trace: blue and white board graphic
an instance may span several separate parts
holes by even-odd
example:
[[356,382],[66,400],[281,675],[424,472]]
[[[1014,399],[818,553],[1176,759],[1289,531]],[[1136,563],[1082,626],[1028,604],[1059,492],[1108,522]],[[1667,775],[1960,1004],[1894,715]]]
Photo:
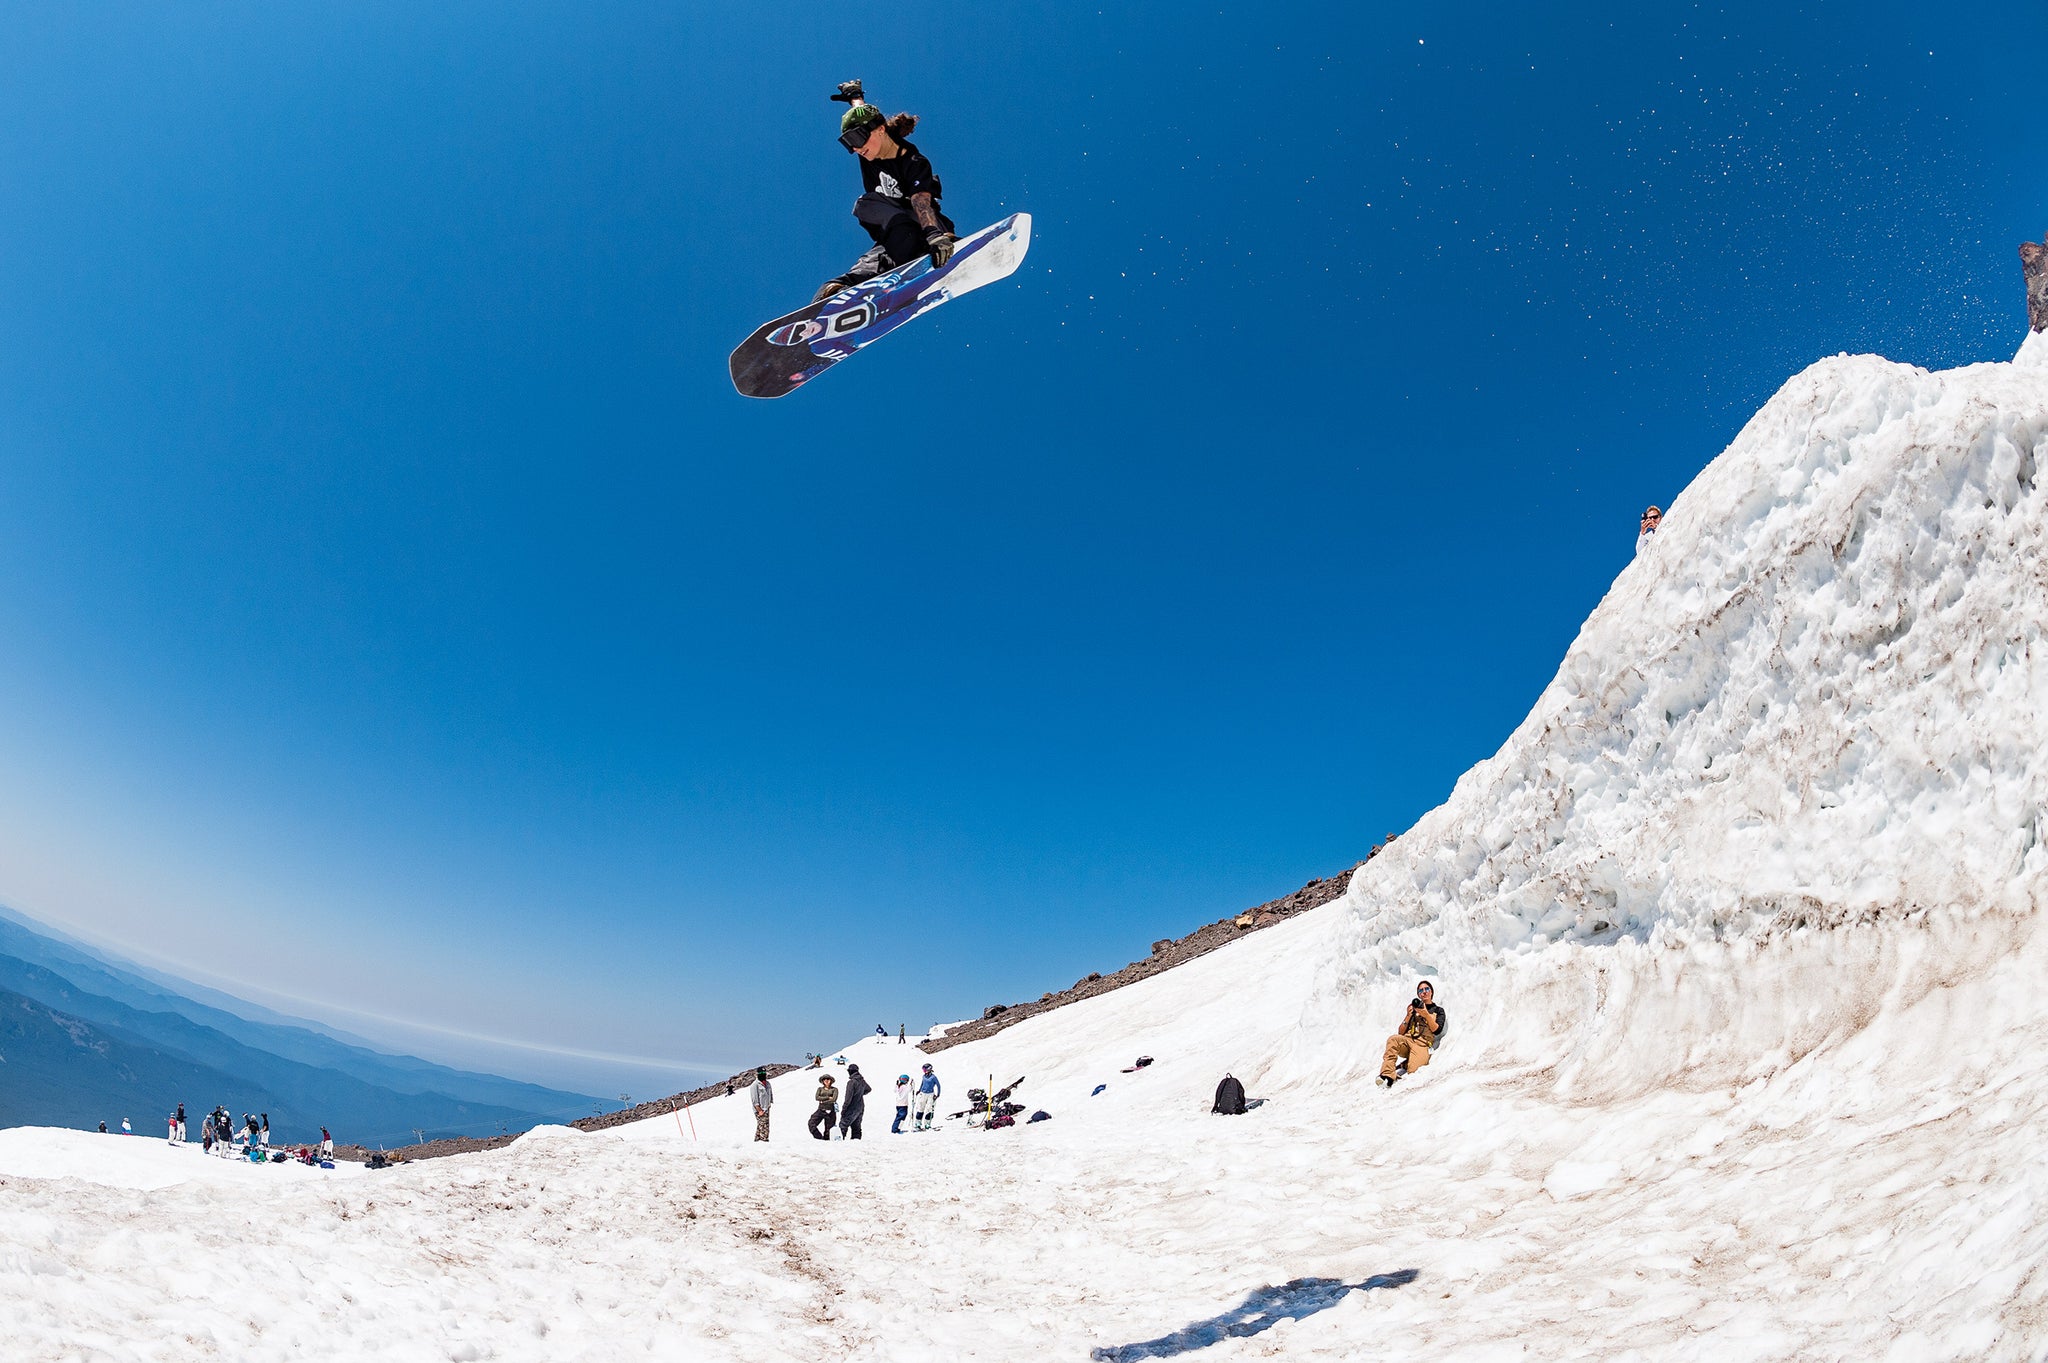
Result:
[[1029,248],[1031,218],[1021,212],[960,240],[946,266],[934,268],[929,256],[832,295],[826,299],[764,325],[733,352],[729,364],[736,390],[749,397],[774,398],[784,395],[898,327],[950,299],[1006,277],[1015,271]]

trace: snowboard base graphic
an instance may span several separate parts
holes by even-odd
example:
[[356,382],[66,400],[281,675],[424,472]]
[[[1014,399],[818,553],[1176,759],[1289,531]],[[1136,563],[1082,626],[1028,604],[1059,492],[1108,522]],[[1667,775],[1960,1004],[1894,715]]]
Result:
[[1029,214],[1019,213],[961,239],[946,266],[935,268],[927,256],[765,324],[731,353],[730,368],[735,388],[744,396],[762,398],[783,396],[901,325],[955,297],[1008,276],[1016,270],[1029,248],[1031,221]]

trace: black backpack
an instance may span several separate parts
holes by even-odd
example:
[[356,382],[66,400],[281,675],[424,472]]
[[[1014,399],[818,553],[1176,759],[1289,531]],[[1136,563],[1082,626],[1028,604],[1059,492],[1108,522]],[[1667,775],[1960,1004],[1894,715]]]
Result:
[[1234,1076],[1226,1075],[1217,1088],[1212,1110],[1213,1114],[1240,1115],[1246,1113],[1246,1098],[1242,1084]]

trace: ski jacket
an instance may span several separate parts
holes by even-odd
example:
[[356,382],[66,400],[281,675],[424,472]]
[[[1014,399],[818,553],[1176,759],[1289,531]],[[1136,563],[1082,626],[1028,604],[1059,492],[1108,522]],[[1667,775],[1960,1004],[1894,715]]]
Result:
[[897,1107],[908,1107],[913,1089],[909,1081],[905,1080],[897,1083],[895,1087],[895,1099]]
[[864,1112],[865,1097],[873,1088],[864,1077],[856,1071],[850,1074],[843,1101],[842,1111],[850,1114]]
[[820,1083],[816,1091],[815,1100],[818,1107],[825,1108],[836,1106],[838,1099],[836,1085],[828,1079]]
[[750,1095],[753,1108],[758,1112],[767,1112],[773,1103],[772,1090],[767,1080],[758,1080],[751,1086]]
[[927,1073],[922,1076],[917,1085],[917,1092],[923,1094],[930,1094],[936,1097],[941,1091],[941,1086],[934,1073]]

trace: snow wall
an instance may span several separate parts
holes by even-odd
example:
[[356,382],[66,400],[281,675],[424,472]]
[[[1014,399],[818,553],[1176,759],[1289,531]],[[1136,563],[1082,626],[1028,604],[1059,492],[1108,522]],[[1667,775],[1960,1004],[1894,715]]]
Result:
[[1672,1087],[1738,1084],[1830,1047],[1880,1048],[1887,1064],[1954,1066],[1962,1055],[2048,1044],[2037,994],[2048,973],[2039,936],[2048,833],[2048,335],[2036,335],[2014,361],[1933,373],[1867,356],[1825,359],[1788,382],[1680,497],[1590,617],[1533,710],[1496,755],[1465,774],[1448,800],[1355,876],[1302,1019],[1262,1076],[1270,1087],[1354,1080],[1371,1069],[1418,976],[1434,976],[1453,1022],[1441,1058],[1517,1070],[1573,1101],[1613,1101]]

